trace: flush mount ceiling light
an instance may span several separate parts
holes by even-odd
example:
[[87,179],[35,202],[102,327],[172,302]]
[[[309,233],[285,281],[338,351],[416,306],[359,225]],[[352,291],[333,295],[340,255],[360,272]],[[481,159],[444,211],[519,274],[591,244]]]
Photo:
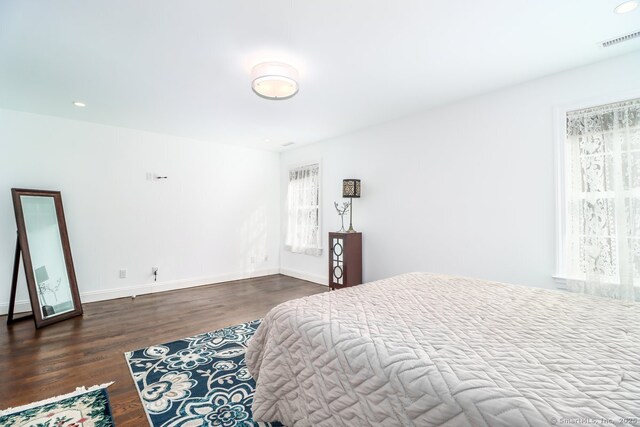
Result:
[[615,13],[620,14],[624,14],[630,12],[634,10],[638,7],[638,1],[634,0],[630,0],[620,4],[614,9]]
[[80,101],[74,101],[73,104],[74,106],[84,108],[82,107],[86,107],[86,104],[84,102]]
[[298,78],[298,73],[296,69],[287,64],[276,62],[264,62],[253,67],[251,75],[252,77],[252,89],[257,95],[267,99],[276,100],[281,100],[293,97],[299,91]]

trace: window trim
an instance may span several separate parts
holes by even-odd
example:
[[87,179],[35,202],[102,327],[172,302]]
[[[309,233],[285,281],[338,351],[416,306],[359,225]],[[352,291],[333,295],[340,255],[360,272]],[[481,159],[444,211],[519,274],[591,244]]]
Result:
[[[304,161],[289,162],[284,172],[286,185],[284,197],[282,199],[282,212],[283,212],[281,224],[282,232],[281,230],[282,247],[285,252],[294,255],[302,255],[314,257],[319,257],[323,255],[325,243],[323,231],[323,189],[324,185],[323,178],[323,167],[322,158],[312,159]],[[318,225],[320,237],[319,243],[319,247],[315,248],[320,253],[317,255],[302,253],[292,252],[286,248],[286,237],[288,225],[288,187],[290,180],[289,176],[292,170],[306,166],[310,166],[316,164],[318,165],[318,180],[319,184],[318,195]]]
[[631,91],[618,92],[591,98],[569,104],[555,105],[554,110],[554,122],[553,126],[555,158],[554,162],[555,176],[555,236],[555,271],[552,276],[557,288],[564,290],[568,279],[565,266],[564,247],[567,229],[566,224],[567,215],[566,196],[567,192],[566,169],[566,117],[567,113],[576,110],[585,109],[623,101],[640,97],[640,89],[630,90]]

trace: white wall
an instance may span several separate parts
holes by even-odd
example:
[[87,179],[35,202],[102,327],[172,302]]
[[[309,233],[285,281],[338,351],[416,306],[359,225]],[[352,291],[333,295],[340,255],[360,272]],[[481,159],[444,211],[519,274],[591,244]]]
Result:
[[[79,287],[84,302],[278,272],[279,225],[279,155],[275,153],[220,144],[12,111],[0,110],[0,282],[0,313],[7,313],[16,229],[10,191],[12,187],[59,190],[62,194]],[[28,308],[26,286],[21,265],[18,298],[21,310]],[[146,180],[147,171],[169,176],[167,180]],[[152,266],[159,266],[159,282],[153,283]],[[129,270],[127,279],[118,279],[121,267]]]
[[[280,173],[282,206],[285,202],[288,166],[310,160],[322,159],[324,256],[318,258],[281,251],[281,269],[285,272],[326,283],[328,275],[326,248],[327,232],[339,229],[339,218],[332,203],[341,199],[341,182],[343,178],[362,178],[362,198],[354,202],[354,227],[363,233],[364,280],[370,281],[409,271],[428,271],[463,275],[541,287],[554,287],[552,278],[555,268],[555,245],[554,108],[595,98],[622,96],[640,91],[640,53],[635,53],[427,111],[417,115],[283,153]],[[371,102],[375,102],[375,91],[371,91]]]
[[[244,148],[0,109],[0,262],[0,278],[6,285],[0,288],[0,314],[7,310],[15,236],[15,224],[9,189],[15,187],[62,190],[79,286],[84,302],[279,272],[327,283],[326,232],[340,228],[333,201],[341,200],[341,179],[354,176],[363,180],[363,197],[354,203],[354,226],[364,232],[364,279],[369,281],[408,271],[429,271],[459,274],[536,286],[551,287],[555,264],[554,108],[595,98],[622,96],[640,91],[640,53],[635,53],[431,110],[406,118],[280,154]],[[280,212],[285,200],[288,165],[322,160],[324,256],[317,258],[283,251]],[[22,267],[18,297],[22,310],[28,307]],[[164,181],[146,180],[147,171],[170,177]],[[159,282],[154,284],[150,267],[160,266]],[[117,277],[120,268],[128,269],[127,279]]]

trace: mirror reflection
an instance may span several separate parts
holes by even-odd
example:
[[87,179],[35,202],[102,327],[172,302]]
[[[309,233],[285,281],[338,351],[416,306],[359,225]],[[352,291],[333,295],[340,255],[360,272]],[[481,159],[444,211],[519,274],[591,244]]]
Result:
[[26,231],[36,285],[36,289],[43,319],[69,312],[75,310],[68,274],[66,266],[54,200],[54,197],[29,196],[21,195],[21,201]]

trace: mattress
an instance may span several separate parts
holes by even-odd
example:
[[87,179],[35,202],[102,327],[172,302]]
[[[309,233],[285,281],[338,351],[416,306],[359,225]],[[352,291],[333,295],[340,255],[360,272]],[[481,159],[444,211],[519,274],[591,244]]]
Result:
[[256,421],[280,421],[288,426],[473,426],[640,425],[640,305],[558,291],[539,289],[467,278],[419,273],[411,273],[350,288],[290,301],[276,307],[267,314],[247,349],[247,365],[256,382],[253,410]]

